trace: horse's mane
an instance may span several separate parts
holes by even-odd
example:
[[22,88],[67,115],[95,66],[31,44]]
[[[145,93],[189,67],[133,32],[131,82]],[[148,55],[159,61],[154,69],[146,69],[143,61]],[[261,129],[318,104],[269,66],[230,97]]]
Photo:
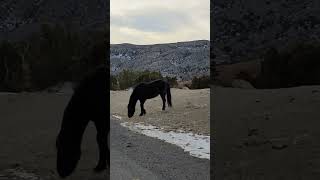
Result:
[[[107,79],[107,70],[105,65],[102,65],[95,68],[96,69],[91,70],[85,74],[84,78],[74,84],[74,92],[77,92],[82,91],[81,89],[89,87],[91,87],[87,85],[94,82],[91,81],[94,79],[99,79],[104,78],[102,79]],[[107,82],[106,83],[107,85]]]
[[156,81],[163,80],[161,81],[165,81],[168,82],[164,79],[156,79],[154,80],[148,81],[144,81],[136,84],[130,87],[129,90],[131,87],[133,91],[137,86],[138,86],[142,84],[148,84],[152,83]]
[[128,88],[134,90],[137,86],[141,84],[142,83],[138,83],[134,85],[133,85],[130,87]]
[[72,123],[72,119],[76,119],[82,117],[82,118],[88,116],[93,113],[94,115],[99,110],[103,109],[97,107],[106,106],[101,99],[106,96],[107,92],[107,70],[105,66],[98,66],[95,70],[88,72],[82,80],[78,82],[76,86],[74,87],[74,91],[72,96],[65,109],[64,113],[65,119],[64,117],[63,123]]

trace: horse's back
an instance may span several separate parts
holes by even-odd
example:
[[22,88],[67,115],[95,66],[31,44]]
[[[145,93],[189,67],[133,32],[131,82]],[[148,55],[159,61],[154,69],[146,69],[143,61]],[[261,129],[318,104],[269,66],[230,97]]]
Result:
[[145,82],[139,83],[139,84],[135,86],[133,94],[136,96],[140,97],[142,99],[149,99],[153,98],[166,91],[168,87],[169,86],[167,82],[161,79],[157,79],[159,80],[149,81],[151,82]]
[[149,82],[149,84],[166,84],[167,82],[161,79],[159,79]]

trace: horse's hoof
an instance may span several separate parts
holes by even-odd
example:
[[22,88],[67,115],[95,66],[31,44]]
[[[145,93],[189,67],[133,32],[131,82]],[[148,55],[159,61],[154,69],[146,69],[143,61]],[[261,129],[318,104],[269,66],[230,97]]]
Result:
[[98,165],[94,168],[94,172],[98,173],[103,171],[108,168],[107,167],[106,165],[105,165]]

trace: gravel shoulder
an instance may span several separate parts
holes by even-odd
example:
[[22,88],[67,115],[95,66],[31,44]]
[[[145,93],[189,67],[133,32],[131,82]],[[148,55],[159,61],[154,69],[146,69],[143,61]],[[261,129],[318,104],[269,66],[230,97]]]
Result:
[[210,161],[206,159],[202,159],[190,156],[189,153],[185,152],[180,148],[176,146],[151,137],[145,136],[139,133],[136,133],[120,125],[118,120],[111,118],[110,126],[111,130],[110,136],[111,140],[111,165],[110,175],[111,179],[127,180],[128,179],[151,180],[192,180],[197,179],[206,180],[210,180]]

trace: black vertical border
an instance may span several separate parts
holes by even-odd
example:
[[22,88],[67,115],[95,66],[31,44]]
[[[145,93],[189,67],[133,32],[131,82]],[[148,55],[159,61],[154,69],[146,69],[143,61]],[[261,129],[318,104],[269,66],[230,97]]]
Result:
[[210,132],[210,179],[215,179],[215,154],[214,148],[215,146],[214,134],[215,130],[214,127],[215,121],[213,117],[213,110],[214,106],[213,97],[213,90],[214,90],[212,85],[214,78],[215,66],[213,50],[214,46],[213,41],[214,32],[213,21],[214,19],[213,14],[214,0],[210,0],[210,80],[211,84],[210,89]]
[[[107,6],[107,18],[106,16],[107,22],[106,27],[107,31],[106,38],[106,70],[108,83],[107,81],[107,89],[108,91],[107,96],[107,100],[109,103],[107,103],[109,106],[107,109],[107,113],[109,118],[109,128],[110,128],[110,35],[110,13],[111,1],[109,0]],[[111,167],[110,154],[110,129],[109,129],[108,136],[108,145],[109,151],[108,158],[110,163],[107,170],[107,179],[110,180],[110,171]]]

